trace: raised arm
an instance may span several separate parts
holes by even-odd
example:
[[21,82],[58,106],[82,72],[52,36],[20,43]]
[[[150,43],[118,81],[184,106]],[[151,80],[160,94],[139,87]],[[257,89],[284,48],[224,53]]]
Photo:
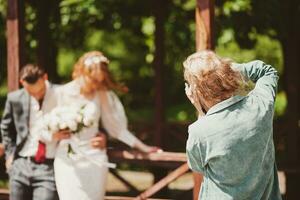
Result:
[[151,147],[143,143],[130,132],[127,127],[127,119],[123,106],[120,101],[116,94],[111,91],[103,91],[105,92],[100,92],[101,118],[102,124],[104,128],[108,131],[109,135],[123,142],[131,147],[137,148],[138,149],[144,152],[151,152],[155,150],[154,147]]
[[252,81],[256,84],[254,90],[253,89],[253,94],[257,95],[262,98],[263,101],[266,101],[270,103],[274,103],[276,95],[278,78],[277,71],[270,65],[268,65],[261,61],[257,60],[258,61],[253,61],[248,63],[238,64],[234,64],[234,67],[241,72],[244,76]]
[[13,108],[11,104],[11,102],[8,95],[5,105],[4,111],[2,116],[1,125],[2,142],[3,142],[5,149],[6,159],[7,159],[13,156],[15,151],[16,141],[16,134],[17,136],[16,128],[14,123],[13,114]]

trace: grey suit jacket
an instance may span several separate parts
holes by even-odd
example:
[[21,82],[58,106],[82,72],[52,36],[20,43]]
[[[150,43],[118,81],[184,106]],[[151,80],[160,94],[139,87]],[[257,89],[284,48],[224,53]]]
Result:
[[[6,158],[13,155],[15,157],[22,148],[24,144],[29,133],[29,126],[30,104],[30,96],[28,92],[24,89],[19,89],[19,90],[12,92],[8,94],[0,126],[1,130],[2,137],[2,141],[5,147]],[[50,84],[50,88],[52,89],[54,85]]]

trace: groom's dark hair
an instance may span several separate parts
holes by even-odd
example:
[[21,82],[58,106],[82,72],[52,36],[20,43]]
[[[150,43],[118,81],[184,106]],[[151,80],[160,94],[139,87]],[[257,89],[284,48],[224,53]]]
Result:
[[32,84],[36,83],[38,79],[42,77],[45,74],[45,70],[39,66],[35,64],[27,64],[21,69],[20,74],[20,79],[27,82],[27,83]]

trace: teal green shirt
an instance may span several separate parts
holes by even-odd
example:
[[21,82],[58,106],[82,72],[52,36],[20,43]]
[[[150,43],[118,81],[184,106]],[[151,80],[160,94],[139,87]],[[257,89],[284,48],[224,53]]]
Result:
[[273,140],[273,122],[274,104],[278,78],[276,70],[272,67],[260,61],[254,61],[249,63],[239,64],[233,64],[233,68],[237,69],[245,76],[255,82],[255,88],[246,96],[234,96],[213,106],[205,115],[189,126],[189,134],[186,147],[188,159],[188,163],[191,169],[204,175],[204,179],[201,187],[200,200],[277,200],[281,199],[278,181]]

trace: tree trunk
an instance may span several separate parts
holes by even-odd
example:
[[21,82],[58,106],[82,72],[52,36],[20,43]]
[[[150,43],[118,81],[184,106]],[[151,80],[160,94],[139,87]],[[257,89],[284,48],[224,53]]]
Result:
[[37,39],[38,43],[37,50],[37,61],[39,65],[45,69],[49,76],[49,80],[56,82],[60,80],[57,73],[57,62],[56,62],[58,50],[55,35],[55,34],[59,34],[57,29],[53,30],[53,27],[57,28],[59,25],[60,16],[59,11],[59,0],[45,1],[36,0],[37,10]]

